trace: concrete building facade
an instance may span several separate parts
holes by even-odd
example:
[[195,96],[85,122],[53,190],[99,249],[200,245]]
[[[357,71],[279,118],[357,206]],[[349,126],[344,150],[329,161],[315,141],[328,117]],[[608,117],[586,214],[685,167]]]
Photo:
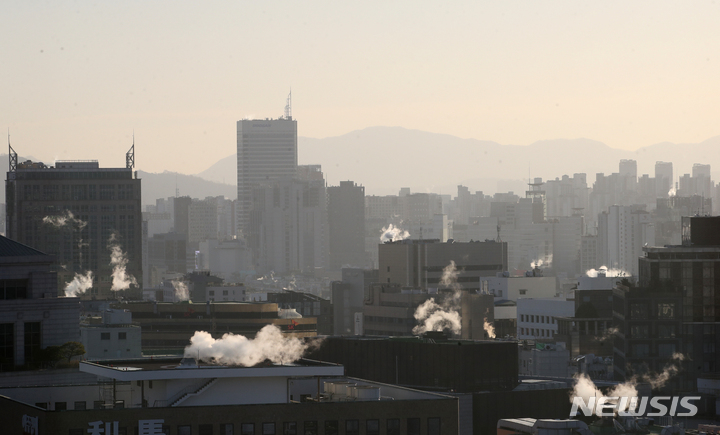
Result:
[[288,117],[279,119],[251,120],[243,120],[237,121],[237,181],[238,197],[237,208],[238,228],[247,231],[247,226],[250,221],[250,212],[252,208],[252,190],[255,185],[281,179],[291,179],[297,176],[298,157],[297,150],[297,121]]
[[[83,274],[92,270],[94,277],[94,283],[87,296],[107,297],[111,294],[112,280],[111,245],[118,245],[127,259],[126,271],[142,283],[142,229],[141,182],[130,163],[127,168],[100,168],[97,161],[56,161],[54,166],[47,166],[40,162],[27,161],[11,166],[6,182],[7,220],[7,234],[9,238],[55,256],[59,283],[61,289],[73,279],[76,273]],[[134,151],[128,154],[134,162]]]

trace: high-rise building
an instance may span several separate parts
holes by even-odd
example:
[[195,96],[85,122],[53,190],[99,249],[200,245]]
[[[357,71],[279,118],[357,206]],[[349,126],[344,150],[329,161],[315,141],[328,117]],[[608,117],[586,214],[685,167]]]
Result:
[[364,187],[351,181],[342,181],[339,186],[332,186],[327,188],[328,202],[329,255],[330,269],[340,270],[344,265],[359,267],[366,265],[365,250],[365,200]]
[[[60,288],[73,281],[75,274],[93,273],[94,282],[88,296],[109,297],[111,289],[127,289],[131,278],[112,273],[125,261],[125,272],[135,278],[138,283],[142,282],[142,230],[141,181],[133,171],[134,161],[134,145],[126,156],[126,168],[100,168],[97,160],[56,161],[54,166],[47,166],[40,162],[17,162],[17,154],[10,148],[10,163],[6,183],[7,219],[7,234],[9,238],[55,256],[57,263],[56,269]],[[111,264],[111,253],[114,253],[115,264]],[[121,253],[112,248],[119,246]]]
[[667,162],[657,161],[655,167],[656,197],[665,198],[669,196],[671,191],[674,187],[673,169],[672,162]]
[[281,274],[293,272],[311,272],[318,268],[326,267],[327,256],[326,227],[326,195],[324,181],[320,180],[306,181],[294,179],[284,179],[256,186],[253,190],[252,210],[246,232],[249,246],[253,250],[255,270],[264,274],[273,271]]
[[681,353],[685,356],[681,371],[669,380],[668,388],[677,390],[688,391],[697,387],[697,377],[716,373],[720,364],[720,354],[715,351],[720,331],[720,217],[695,216],[682,218],[682,245],[643,248],[644,257],[639,258],[639,278],[637,287],[619,287],[615,289],[613,306],[616,324],[620,332],[614,339],[614,368],[616,379],[628,379],[634,375],[642,375],[648,371],[661,372]]
[[633,206],[610,206],[607,212],[601,213],[598,217],[598,238],[597,242],[598,250],[598,263],[612,269],[620,269],[628,275],[637,276],[638,272],[638,259],[642,254],[642,247],[648,245],[653,246],[655,242],[655,230],[651,215],[647,212]]
[[239,231],[246,231],[241,235],[246,238],[252,204],[252,189],[254,185],[280,179],[291,179],[296,177],[298,164],[297,149],[297,122],[287,113],[283,118],[278,119],[254,120],[243,120],[237,121],[237,182],[238,202],[237,206],[238,226]]

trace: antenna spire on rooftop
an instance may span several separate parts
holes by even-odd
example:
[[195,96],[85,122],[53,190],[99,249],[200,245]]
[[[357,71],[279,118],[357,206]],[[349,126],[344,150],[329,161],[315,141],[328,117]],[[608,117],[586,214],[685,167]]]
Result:
[[292,120],[291,98],[291,89],[290,92],[288,96],[286,101],[286,105],[284,111],[284,119],[288,120]]
[[133,136],[132,145],[128,152],[126,154],[126,169],[130,169],[134,168],[135,164],[134,139],[134,130],[133,132]]

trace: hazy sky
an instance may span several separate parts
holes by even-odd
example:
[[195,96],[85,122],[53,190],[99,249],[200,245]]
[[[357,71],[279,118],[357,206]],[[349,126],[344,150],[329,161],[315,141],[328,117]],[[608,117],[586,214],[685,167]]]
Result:
[[347,2],[125,1],[11,1],[0,4],[0,96],[0,127],[10,128],[11,142],[18,153],[44,159],[99,159],[102,166],[124,166],[124,156],[135,130],[137,166],[145,171],[199,173],[219,159],[236,152],[235,121],[244,117],[280,117],[290,86],[300,136],[328,137],[375,125],[397,126],[521,145],[544,139],[588,137],[617,148],[632,149],[663,141],[698,142],[720,133],[720,2],[560,1]]

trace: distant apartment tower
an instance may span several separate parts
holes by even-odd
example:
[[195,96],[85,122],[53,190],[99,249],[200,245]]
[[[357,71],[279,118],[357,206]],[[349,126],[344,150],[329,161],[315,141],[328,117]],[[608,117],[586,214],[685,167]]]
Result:
[[668,197],[670,192],[674,187],[673,180],[673,169],[672,162],[666,162],[658,161],[655,165],[656,196],[662,198]]
[[621,178],[622,185],[622,190],[627,191],[636,191],[638,182],[637,169],[637,164],[636,160],[626,159],[621,159],[619,165],[619,174]]
[[47,166],[40,162],[27,161],[17,164],[17,154],[10,148],[10,163],[6,183],[7,219],[7,233],[9,238],[55,256],[60,289],[71,281],[76,273],[93,272],[95,282],[89,292],[89,296],[108,297],[111,293],[113,267],[110,262],[111,244],[117,244],[128,259],[126,271],[142,283],[142,230],[141,181],[133,171],[134,161],[134,145],[126,156],[126,168],[100,168],[96,160],[70,161],[56,161],[54,166]]
[[632,276],[638,276],[638,259],[643,254],[642,247],[648,245],[653,246],[655,242],[655,228],[650,214],[643,210],[628,206],[610,206],[607,212],[601,213],[598,217],[598,238],[597,242],[598,252],[597,264],[606,266],[610,269],[619,269]]
[[257,186],[253,189],[252,209],[247,227],[248,244],[253,251],[255,271],[265,274],[272,271],[282,274],[292,272],[312,272],[316,268],[326,267],[327,256],[326,231],[326,195],[324,181],[320,180],[310,181],[303,181],[295,179],[284,179]]
[[296,177],[298,164],[297,149],[297,122],[288,115],[282,118],[270,120],[243,120],[237,121],[237,178],[238,200],[237,208],[238,224],[238,229],[246,238],[252,204],[252,189],[254,185],[280,179],[291,179]]
[[345,265],[357,267],[364,267],[366,262],[365,253],[365,198],[364,187],[351,181],[342,181],[339,186],[331,186],[327,188],[328,204],[329,255],[330,269],[339,270]]

